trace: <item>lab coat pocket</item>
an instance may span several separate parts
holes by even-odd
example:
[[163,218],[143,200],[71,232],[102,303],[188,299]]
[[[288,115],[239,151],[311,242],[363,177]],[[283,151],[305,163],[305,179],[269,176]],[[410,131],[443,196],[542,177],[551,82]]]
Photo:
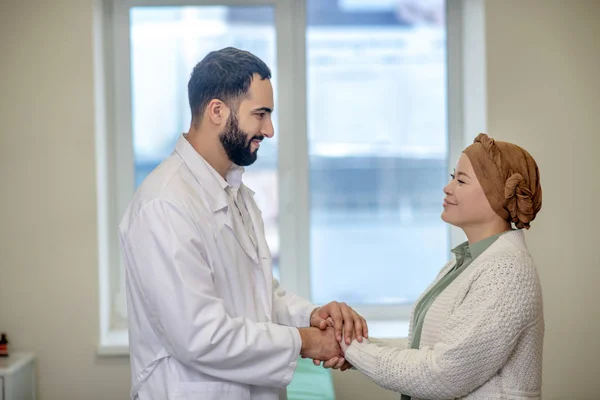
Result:
[[181,382],[176,385],[175,395],[172,398],[172,400],[250,400],[250,388],[246,385],[228,382]]

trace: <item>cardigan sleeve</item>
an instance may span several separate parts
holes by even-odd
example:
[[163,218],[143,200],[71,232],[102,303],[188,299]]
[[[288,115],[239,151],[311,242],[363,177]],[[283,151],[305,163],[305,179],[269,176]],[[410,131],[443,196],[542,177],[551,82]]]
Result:
[[378,338],[369,338],[370,343],[374,344],[380,347],[392,347],[398,349],[406,349],[408,346],[408,338],[384,338],[386,339]]
[[473,279],[467,295],[460,301],[448,319],[440,322],[441,330],[440,341],[432,346],[425,346],[419,349],[402,349],[389,346],[381,347],[374,344],[353,342],[346,350],[345,357],[354,366],[384,388],[415,397],[435,400],[462,397],[479,387],[495,375],[507,361],[515,346],[521,332],[540,317],[541,299],[536,290],[536,273],[528,254],[512,254],[494,258],[483,265],[478,276]]

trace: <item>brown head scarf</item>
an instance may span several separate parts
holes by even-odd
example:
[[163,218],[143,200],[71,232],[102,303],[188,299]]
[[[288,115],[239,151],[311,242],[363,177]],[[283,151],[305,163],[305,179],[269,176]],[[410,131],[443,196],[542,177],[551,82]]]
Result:
[[515,224],[518,229],[530,229],[530,222],[534,220],[542,205],[542,191],[538,167],[534,159],[527,151],[512,143],[496,141],[482,132],[475,138],[474,143],[464,150],[472,165],[476,175],[493,210],[504,219]]

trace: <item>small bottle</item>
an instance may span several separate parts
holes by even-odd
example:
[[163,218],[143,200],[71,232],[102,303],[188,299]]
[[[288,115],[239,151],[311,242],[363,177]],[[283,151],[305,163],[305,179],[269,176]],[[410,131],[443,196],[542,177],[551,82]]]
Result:
[[0,340],[0,357],[7,357],[9,356],[8,347],[8,341],[5,333],[1,333]]

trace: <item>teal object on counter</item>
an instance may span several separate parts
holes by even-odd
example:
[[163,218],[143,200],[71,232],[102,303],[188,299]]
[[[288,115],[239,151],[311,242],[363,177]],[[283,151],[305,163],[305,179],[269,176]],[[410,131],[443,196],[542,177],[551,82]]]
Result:
[[299,358],[296,370],[290,384],[287,388],[287,394],[288,400],[335,400],[335,395],[331,371],[322,367],[318,367],[314,365],[311,359],[307,359]]

